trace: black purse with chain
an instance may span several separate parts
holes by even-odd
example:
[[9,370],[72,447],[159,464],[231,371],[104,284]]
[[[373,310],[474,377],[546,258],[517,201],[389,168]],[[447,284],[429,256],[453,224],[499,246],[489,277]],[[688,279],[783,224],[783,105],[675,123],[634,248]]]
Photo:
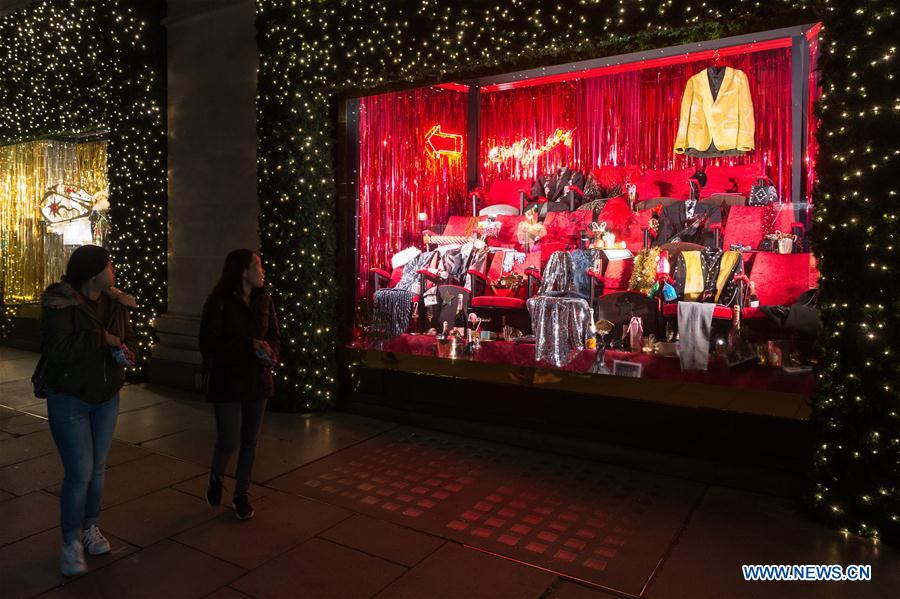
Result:
[[757,179],[757,183],[752,186],[748,202],[748,206],[767,206],[778,201],[778,197],[777,190],[770,178],[762,176]]

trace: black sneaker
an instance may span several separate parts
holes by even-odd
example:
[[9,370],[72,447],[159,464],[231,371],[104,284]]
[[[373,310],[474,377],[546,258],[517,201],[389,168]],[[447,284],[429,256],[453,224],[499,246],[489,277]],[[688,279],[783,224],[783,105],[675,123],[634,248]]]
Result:
[[234,496],[232,506],[235,512],[235,514],[238,520],[248,520],[254,517],[255,512],[249,502],[248,494],[240,494]]
[[222,480],[210,474],[208,481],[206,492],[206,499],[209,506],[213,507],[218,506],[221,502],[223,485],[222,484]]

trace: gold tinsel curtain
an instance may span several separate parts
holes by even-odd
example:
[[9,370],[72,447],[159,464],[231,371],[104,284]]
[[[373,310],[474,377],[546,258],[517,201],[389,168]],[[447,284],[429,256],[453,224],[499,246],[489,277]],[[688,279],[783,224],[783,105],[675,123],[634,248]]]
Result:
[[36,302],[44,288],[50,283],[59,279],[65,268],[66,261],[76,246],[64,246],[63,236],[50,230],[40,214],[40,204],[46,191],[51,187],[60,183],[77,186],[92,194],[107,188],[106,165],[106,141],[77,143],[52,140],[43,140],[0,147],[0,264],[4,301],[9,304],[16,304]]

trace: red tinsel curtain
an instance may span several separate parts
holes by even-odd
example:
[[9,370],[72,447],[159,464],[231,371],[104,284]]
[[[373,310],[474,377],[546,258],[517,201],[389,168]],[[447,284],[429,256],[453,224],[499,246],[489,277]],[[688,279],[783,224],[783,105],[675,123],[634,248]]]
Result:
[[[462,135],[465,143],[467,94],[438,88],[422,88],[362,98],[360,104],[360,141],[357,266],[358,270],[357,300],[371,295],[369,270],[373,267],[390,269],[390,258],[396,251],[421,242],[421,228],[436,223],[445,223],[449,215],[463,215],[466,191],[465,147],[460,155],[434,154],[426,143],[426,135],[436,125],[440,125],[440,134]],[[449,148],[453,143],[435,138],[438,148]],[[420,213],[426,214],[426,224],[417,220]]]
[[[635,165],[647,169],[671,169],[697,165],[762,163],[768,175],[774,180],[783,201],[789,201],[791,165],[791,62],[789,49],[775,49],[724,58],[722,64],[747,72],[755,113],[756,149],[744,156],[718,159],[698,159],[675,155],[673,149],[683,91],[689,78],[709,66],[709,61],[701,60],[645,69],[638,69],[563,83],[557,83],[485,94],[482,100],[481,122],[483,178],[486,185],[495,178],[508,179],[531,177],[564,164],[586,169],[604,165]],[[510,145],[527,137],[541,142],[558,127],[574,129],[574,148],[558,148],[543,155],[536,165],[526,168],[511,161],[498,166],[486,160],[489,149],[497,145]]]
[[807,150],[805,158],[806,182],[806,195],[805,199],[809,204],[813,203],[813,188],[816,180],[815,171],[818,148],[816,133],[820,120],[815,115],[815,106],[821,94],[820,75],[818,68],[818,58],[819,40],[817,34],[810,39],[809,52],[810,70],[808,78],[808,85],[809,93],[807,109],[808,126],[807,131]]
[[539,154],[536,161],[523,163],[515,159],[496,161],[489,156],[492,149],[509,149],[517,142],[523,144],[524,151],[548,146],[547,142],[557,129],[567,131],[575,128],[574,85],[571,81],[511,90],[483,95],[480,114],[480,152],[482,168],[482,182],[486,187],[495,179],[507,180],[534,179],[538,173],[546,172],[563,165],[578,167],[574,162],[575,154],[572,147],[563,143],[556,144]]

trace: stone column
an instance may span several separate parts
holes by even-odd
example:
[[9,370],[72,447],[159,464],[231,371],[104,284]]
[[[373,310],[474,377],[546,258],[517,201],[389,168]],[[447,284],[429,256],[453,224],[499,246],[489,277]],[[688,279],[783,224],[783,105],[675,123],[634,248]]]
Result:
[[166,24],[168,39],[168,311],[153,323],[160,342],[153,347],[149,373],[151,381],[187,389],[198,389],[200,356],[197,347],[197,334],[203,301],[217,280],[226,252],[239,247],[259,248],[256,166],[256,125],[255,102],[258,57],[254,27],[255,0],[169,0]]

